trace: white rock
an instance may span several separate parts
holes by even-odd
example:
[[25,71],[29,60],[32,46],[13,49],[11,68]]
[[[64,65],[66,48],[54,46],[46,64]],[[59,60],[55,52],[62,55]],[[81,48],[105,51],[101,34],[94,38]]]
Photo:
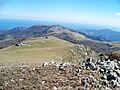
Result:
[[45,81],[42,81],[42,84],[45,84]]
[[56,61],[54,60],[53,59],[50,63],[51,65],[56,64]]
[[57,86],[56,88],[54,85],[53,90],[57,90]]
[[46,66],[49,65],[48,62],[44,62],[42,65],[42,66]]
[[50,51],[53,49],[49,48],[47,49]]
[[12,79],[11,78],[11,82],[15,82],[14,83],[16,82]]

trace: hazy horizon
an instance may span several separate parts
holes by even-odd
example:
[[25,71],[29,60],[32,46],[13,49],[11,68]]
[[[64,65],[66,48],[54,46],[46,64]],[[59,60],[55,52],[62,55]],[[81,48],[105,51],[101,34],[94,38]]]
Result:
[[119,5],[120,1],[118,0],[81,0],[44,0],[34,0],[36,1],[30,0],[0,0],[0,18],[6,19],[7,18],[11,19],[28,20],[46,21],[64,22],[80,23],[93,24],[98,25],[111,26],[120,27],[120,9]]
[[45,25],[61,25],[71,29],[77,30],[78,29],[94,29],[98,30],[105,29],[110,29],[114,31],[119,31],[120,33],[120,28],[118,27],[109,26],[105,25],[107,26],[103,25],[92,24],[84,23],[79,23],[69,22],[55,21],[40,20],[31,20],[17,19],[9,19],[3,18],[5,19],[1,18],[3,19],[0,18],[0,23],[1,21],[0,27],[1,31],[3,28],[3,30],[9,28],[21,27],[21,26],[25,27],[29,27],[35,25],[40,25],[38,24]]

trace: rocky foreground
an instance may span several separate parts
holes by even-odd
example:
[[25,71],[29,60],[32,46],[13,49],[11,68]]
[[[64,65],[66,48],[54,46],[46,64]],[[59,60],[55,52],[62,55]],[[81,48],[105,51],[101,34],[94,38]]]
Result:
[[55,62],[54,60],[49,63],[46,62],[41,65],[32,65],[25,63],[19,63],[8,65],[0,64],[0,90],[120,90],[120,61],[116,60],[113,60],[102,58],[98,60],[92,58],[88,58],[87,60],[70,63],[63,62],[59,63]]

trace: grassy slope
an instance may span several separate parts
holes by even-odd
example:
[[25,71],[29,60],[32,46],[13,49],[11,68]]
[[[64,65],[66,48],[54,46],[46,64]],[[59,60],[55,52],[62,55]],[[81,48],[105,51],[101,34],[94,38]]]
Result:
[[[43,38],[29,39],[28,42],[30,42],[28,45],[24,46],[18,46],[20,47],[13,46],[0,50],[0,62],[8,62],[23,61],[21,62],[26,61],[34,63],[49,61],[50,59],[50,61],[54,59],[56,59],[60,60],[60,57],[64,57],[69,53],[70,49],[70,48],[74,45],[66,41],[58,39],[54,37],[51,37],[47,39]],[[29,45],[31,46],[28,46]]]

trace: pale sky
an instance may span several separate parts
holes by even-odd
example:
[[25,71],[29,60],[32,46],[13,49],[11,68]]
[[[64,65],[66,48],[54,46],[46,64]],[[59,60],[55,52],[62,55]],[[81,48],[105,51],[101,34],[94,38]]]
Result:
[[0,18],[12,18],[23,19],[40,20],[45,20],[62,21],[72,22],[83,23],[100,24],[105,25],[120,26],[120,0],[0,0]]

